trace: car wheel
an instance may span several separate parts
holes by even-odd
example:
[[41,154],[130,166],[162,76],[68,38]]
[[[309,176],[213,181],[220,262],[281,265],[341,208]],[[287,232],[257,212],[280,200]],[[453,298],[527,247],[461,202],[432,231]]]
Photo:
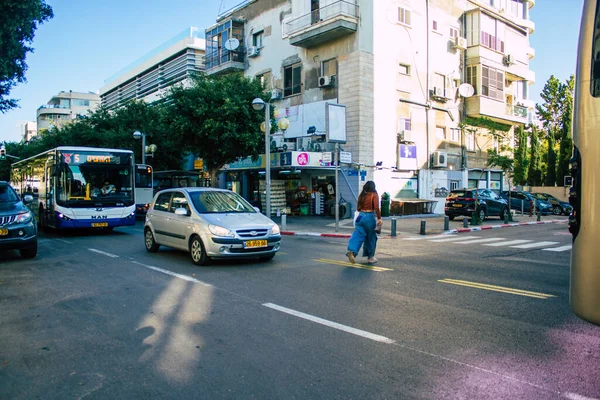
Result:
[[157,252],[160,246],[161,245],[157,244],[155,240],[152,232],[150,228],[146,228],[144,234],[145,242],[145,246],[148,252]]
[[198,236],[194,236],[191,241],[189,247],[190,255],[195,265],[206,265],[209,260],[209,258],[206,253],[202,240]]
[[455,217],[454,215],[450,215],[448,216],[450,221],[452,221],[456,218]]
[[509,211],[508,208],[504,208],[501,213],[500,215],[500,219],[503,220],[507,219],[509,215]]
[[485,218],[485,209],[481,208],[480,208],[478,212],[478,216],[479,220],[483,222]]
[[562,207],[558,206],[554,206],[552,210],[554,215],[559,215],[563,214],[563,212]]
[[260,257],[259,259],[263,261],[269,261],[273,259],[275,257],[276,253],[272,253],[272,254],[265,256]]
[[37,253],[37,241],[33,246],[28,248],[22,249],[21,248],[20,253],[23,258],[30,259],[36,257]]

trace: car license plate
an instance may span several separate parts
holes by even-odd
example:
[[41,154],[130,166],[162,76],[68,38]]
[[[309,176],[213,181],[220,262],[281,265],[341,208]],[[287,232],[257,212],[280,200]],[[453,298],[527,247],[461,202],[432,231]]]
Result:
[[462,204],[453,204],[453,207],[462,207]]
[[8,228],[0,228],[0,236],[4,236],[8,235],[9,231]]
[[249,241],[246,241],[244,244],[244,248],[249,248],[266,247],[267,245],[267,240],[253,240]]
[[108,223],[106,222],[102,222],[104,223],[92,223],[92,227],[108,227]]

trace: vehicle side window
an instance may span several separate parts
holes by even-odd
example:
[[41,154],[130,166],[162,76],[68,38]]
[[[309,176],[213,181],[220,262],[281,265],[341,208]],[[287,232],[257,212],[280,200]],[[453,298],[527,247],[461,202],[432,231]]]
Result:
[[154,210],[161,211],[169,211],[169,206],[171,195],[170,191],[166,193],[163,193],[159,195],[156,201],[154,206]]
[[525,196],[519,193],[514,193],[513,192],[512,197],[519,200],[524,200],[525,198]]
[[175,192],[173,196],[171,203],[170,212],[174,213],[176,209],[180,208],[184,208],[188,211],[190,210],[189,207],[188,202],[184,194],[180,192]]
[[499,198],[499,197],[495,192],[491,191],[489,191],[489,195],[491,199],[496,200],[500,199]]
[[489,198],[490,196],[489,197],[489,192],[486,190],[480,190],[479,192],[479,196],[485,198]]

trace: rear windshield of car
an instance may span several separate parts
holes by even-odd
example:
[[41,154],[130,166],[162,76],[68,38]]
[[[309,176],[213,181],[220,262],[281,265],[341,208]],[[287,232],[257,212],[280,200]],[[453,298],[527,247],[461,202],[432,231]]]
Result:
[[257,213],[253,206],[248,203],[243,197],[234,192],[207,191],[205,192],[193,192],[189,194],[196,210],[200,213]]
[[448,196],[448,198],[452,198],[463,197],[471,198],[475,197],[472,191],[458,190],[454,190],[456,191],[452,191]]
[[0,203],[13,203],[19,201],[19,197],[11,187],[7,185],[4,185],[0,186]]

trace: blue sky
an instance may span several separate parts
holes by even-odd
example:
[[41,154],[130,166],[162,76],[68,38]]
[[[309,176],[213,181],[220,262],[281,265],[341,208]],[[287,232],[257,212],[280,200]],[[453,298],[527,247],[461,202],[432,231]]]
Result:
[[[215,23],[218,14],[239,3],[242,0],[178,0],[171,2],[140,0],[108,0],[98,1],[46,0],[54,11],[55,17],[38,28],[33,44],[34,53],[28,55],[27,83],[18,85],[12,92],[11,96],[20,100],[20,108],[0,115],[0,141],[20,141],[20,124],[26,121],[35,121],[36,109],[62,90],[87,91],[98,91],[107,78],[190,26],[196,26],[203,29]],[[563,81],[575,72],[576,48],[583,0],[537,0],[530,16],[537,26],[535,32],[531,37],[531,45],[537,51],[530,68],[536,72],[536,83],[532,86],[531,97],[536,102],[540,101],[539,93],[550,76],[554,75]]]

